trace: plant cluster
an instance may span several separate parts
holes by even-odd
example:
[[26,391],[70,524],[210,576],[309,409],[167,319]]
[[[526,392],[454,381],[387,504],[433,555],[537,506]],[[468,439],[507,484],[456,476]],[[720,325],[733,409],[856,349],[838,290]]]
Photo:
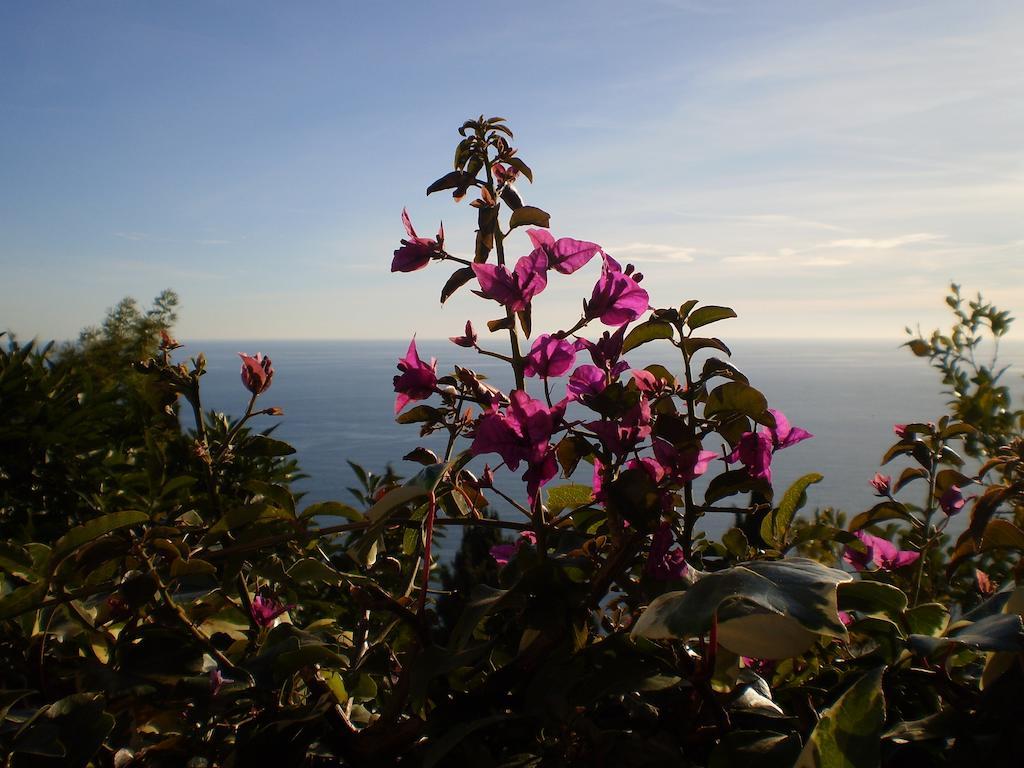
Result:
[[[274,365],[263,355],[241,355],[240,379],[249,403],[237,422],[201,408],[202,355],[182,364],[167,324],[155,330],[146,359],[94,409],[43,352],[13,344],[0,359],[0,517],[7,540],[1,546],[0,741],[9,765],[172,765],[509,766],[854,766],[1020,762],[1022,751],[1010,728],[1022,712],[1015,695],[1024,674],[1017,559],[1024,543],[1024,444],[994,375],[975,376],[978,404],[931,423],[896,425],[896,442],[882,459],[907,464],[896,478],[879,472],[871,481],[880,501],[848,522],[834,514],[797,517],[820,474],[807,474],[781,494],[772,485],[773,456],[814,437],[769,405],[710,327],[736,315],[730,308],[690,301],[653,309],[641,274],[593,242],[550,234],[548,213],[525,203],[518,184],[534,179],[503,119],[479,117],[462,125],[453,168],[427,189],[472,198],[478,224],[472,260],[449,253],[442,227],[434,238],[420,237],[403,211],[406,237],[393,255],[393,272],[450,267],[441,303],[466,286],[497,307],[485,333],[468,322],[450,342],[509,365],[514,387],[504,392],[468,366],[440,372],[411,342],[394,378],[396,419],[445,437],[443,453],[420,447],[404,457],[421,468],[410,480],[358,470],[357,504],[301,504],[291,447],[250,425],[282,414],[272,405]],[[533,307],[553,279],[596,271],[580,314],[560,329],[533,329]],[[59,423],[71,434],[59,476],[13,472],[21,458],[7,451],[8,435],[42,435]],[[958,378],[974,335],[912,340],[911,350],[942,358],[962,400],[972,381]],[[436,533],[451,526],[466,531],[457,561],[442,568],[432,553]],[[699,531],[701,517],[726,514],[741,521],[715,542]],[[627,356],[646,343],[668,351],[665,363],[633,368]],[[977,310],[1001,336],[1011,319],[979,300]],[[82,493],[73,517],[55,494],[61,482]],[[951,547],[945,531],[955,516],[971,516],[966,530]],[[958,449],[984,458],[980,471],[970,474]],[[41,532],[31,521],[66,516],[66,525]],[[97,479],[77,485],[77,462],[88,464]],[[55,392],[47,410],[28,410],[41,392]],[[129,400],[137,417],[118,425]],[[106,429],[135,433],[118,443]],[[522,480],[512,494],[500,475]],[[961,327],[974,322],[954,305]],[[177,427],[182,404],[191,426]]]

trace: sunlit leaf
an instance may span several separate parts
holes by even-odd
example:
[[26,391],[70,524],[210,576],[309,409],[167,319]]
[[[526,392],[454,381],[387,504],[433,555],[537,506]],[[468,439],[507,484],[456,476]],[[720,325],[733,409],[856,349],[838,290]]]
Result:
[[882,688],[883,667],[879,667],[863,676],[846,691],[835,704],[824,712],[793,768],[877,768],[880,761],[881,730],[885,720],[885,700]]

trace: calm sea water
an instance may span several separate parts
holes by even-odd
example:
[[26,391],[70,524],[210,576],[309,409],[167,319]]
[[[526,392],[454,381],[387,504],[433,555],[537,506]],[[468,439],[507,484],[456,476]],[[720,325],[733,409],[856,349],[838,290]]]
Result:
[[[806,472],[819,471],[825,479],[810,489],[808,508],[831,506],[856,513],[876,503],[868,482],[893,439],[893,423],[936,420],[946,412],[938,373],[894,342],[862,341],[745,341],[734,342],[732,362],[796,425],[811,431],[816,437],[777,454],[772,464],[777,495]],[[237,415],[244,411],[248,393],[240,385],[238,351],[270,355],[276,371],[272,388],[261,399],[261,405],[283,407],[284,418],[259,417],[256,427],[281,422],[275,435],[295,445],[302,469],[311,476],[299,484],[307,502],[348,498],[346,487],[355,485],[355,477],[345,461],[349,458],[378,473],[390,462],[399,474],[412,475],[419,467],[400,458],[421,444],[443,454],[442,437],[419,438],[417,425],[397,425],[393,417],[395,363],[405,352],[408,342],[314,341],[207,341],[194,343],[177,354],[194,355],[203,350],[208,358],[208,374],[203,378],[204,406]],[[446,340],[417,340],[421,358],[438,357],[438,373],[448,372],[453,364],[466,365],[487,374],[495,384],[507,389],[511,381],[504,363],[454,346]],[[1014,366],[1004,377],[1018,399],[1023,393],[1024,345],[1004,345],[999,359]],[[633,368],[664,361],[670,348],[650,344],[626,356]],[[709,534],[718,534],[731,523],[731,515],[711,515],[702,522]],[[502,488],[517,489],[517,481],[506,471]],[[447,548],[454,546],[455,538],[449,534]]]

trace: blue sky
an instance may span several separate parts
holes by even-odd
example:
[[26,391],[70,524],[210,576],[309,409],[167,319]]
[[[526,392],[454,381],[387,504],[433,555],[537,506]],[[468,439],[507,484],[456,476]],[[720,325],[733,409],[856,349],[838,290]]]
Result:
[[[481,322],[495,313],[467,291],[439,310],[436,296],[448,273],[434,267],[407,276],[388,273],[404,205],[423,234],[432,234],[443,218],[451,251],[471,250],[473,211],[443,195],[424,197],[424,187],[447,170],[461,120],[481,113],[507,116],[537,183],[522,186],[527,202],[551,211],[553,234],[591,240],[643,270],[656,307],[694,298],[737,308],[728,336],[900,337],[905,323],[944,321],[942,294],[951,278],[1020,313],[1024,308],[1024,6],[1018,2],[587,2],[482,6],[461,3],[13,2],[0,5],[0,321],[23,337],[70,337],[125,294],[147,300],[167,286],[181,294],[181,338],[350,338],[454,335],[468,317]],[[535,327],[570,326],[597,275],[594,268],[552,283],[535,308]],[[513,257],[528,250],[525,235],[510,244]]]

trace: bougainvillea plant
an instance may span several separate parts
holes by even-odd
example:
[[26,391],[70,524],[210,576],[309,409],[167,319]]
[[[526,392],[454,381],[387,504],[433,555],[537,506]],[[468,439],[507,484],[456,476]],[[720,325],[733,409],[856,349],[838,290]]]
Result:
[[[274,367],[266,356],[242,354],[240,392],[249,402],[238,422],[202,409],[203,358],[174,362],[179,345],[165,330],[150,358],[136,365],[139,435],[92,456],[87,515],[59,536],[34,537],[30,527],[2,545],[0,742],[10,765],[637,766],[870,766],[1013,760],[1022,754],[1010,727],[1020,715],[1022,635],[1015,554],[1023,549],[1024,451],[1019,437],[992,450],[979,472],[967,469],[955,446],[981,428],[963,419],[897,426],[897,442],[882,460],[906,463],[896,480],[880,472],[870,481],[880,501],[844,526],[837,515],[797,516],[819,474],[807,474],[780,494],[772,486],[775,454],[803,452],[813,436],[770,406],[711,327],[736,315],[730,308],[693,301],[653,308],[643,275],[595,242],[550,232],[550,214],[525,202],[519,185],[534,179],[503,119],[481,117],[461,125],[453,169],[429,186],[477,209],[472,259],[451,253],[442,228],[433,239],[418,236],[406,211],[391,271],[443,270],[442,304],[463,288],[476,294],[494,317],[483,326],[460,322],[451,343],[507,365],[513,386],[504,391],[471,367],[423,359],[413,339],[393,378],[396,420],[442,437],[443,451],[422,445],[404,457],[419,468],[409,480],[357,470],[356,507],[334,501],[301,507],[290,446],[251,426],[282,411],[256,405],[273,395]],[[0,360],[0,393],[14,403],[28,391],[65,393],[35,417],[38,427],[117,418],[117,399],[92,414],[93,394],[70,392],[38,353],[12,345]],[[556,328],[534,328],[534,312],[552,283],[583,280],[582,311]],[[434,538],[451,527],[466,530],[455,577],[440,579]],[[716,514],[740,520],[718,540],[708,539],[700,521]],[[31,520],[23,499],[49,496],[8,493],[2,514]],[[629,362],[640,345],[664,351],[663,363],[637,367]],[[1,415],[0,438],[15,442],[24,423]],[[947,527],[969,516],[969,524],[947,558]],[[187,413],[189,429],[166,428]],[[921,504],[901,499],[916,488]]]

